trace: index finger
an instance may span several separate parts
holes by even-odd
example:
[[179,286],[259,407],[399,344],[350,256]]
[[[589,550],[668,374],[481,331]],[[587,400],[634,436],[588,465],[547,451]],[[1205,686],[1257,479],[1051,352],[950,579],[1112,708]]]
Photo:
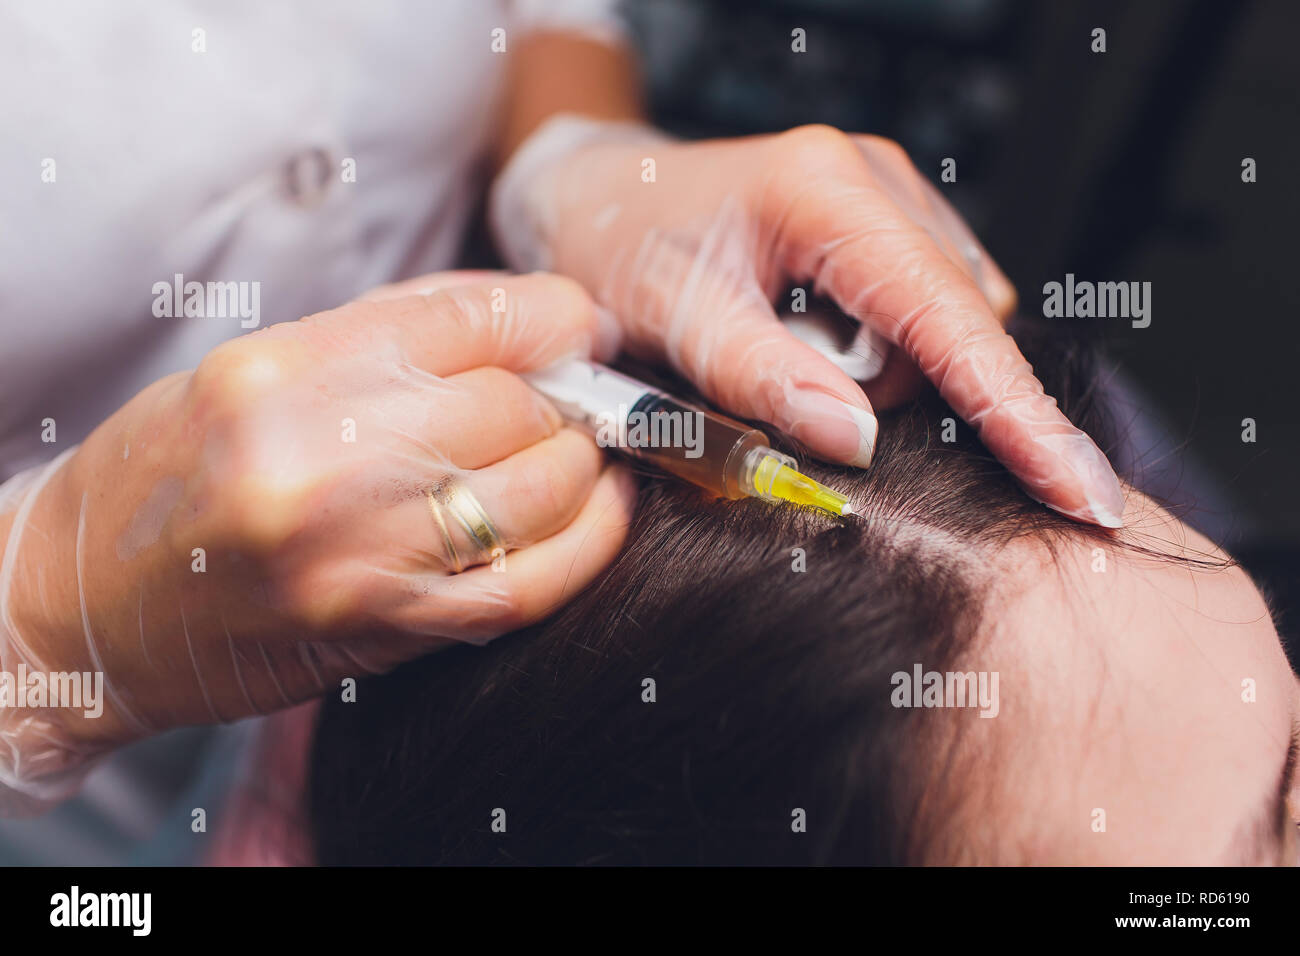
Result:
[[360,300],[375,301],[385,301],[413,295],[426,295],[443,288],[461,285],[479,284],[508,277],[510,273],[500,270],[476,269],[442,271],[390,283],[370,289],[356,297]]
[[484,366],[495,366],[516,372],[531,371],[568,356],[590,355],[598,326],[594,304],[586,292],[573,280],[543,272],[520,276],[500,274],[464,284],[435,287],[424,293],[363,299],[302,320],[337,340],[340,347],[387,356],[440,377]]
[[983,443],[1022,483],[1031,496],[1070,517],[1108,527],[1122,526],[1123,492],[1109,462],[1091,438],[1071,424],[1050,397],[972,279],[954,263],[876,187],[856,147],[845,136],[842,150],[827,142],[815,161],[817,186],[809,189],[810,169],[790,169],[791,180],[779,192],[799,199],[780,210],[780,254],[789,273],[800,280],[810,278],[846,311],[899,345],[918,365],[955,412],[975,427]]

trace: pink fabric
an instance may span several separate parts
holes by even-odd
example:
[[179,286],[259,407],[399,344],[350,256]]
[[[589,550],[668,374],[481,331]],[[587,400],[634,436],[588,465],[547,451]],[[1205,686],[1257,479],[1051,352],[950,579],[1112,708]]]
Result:
[[319,701],[310,701],[267,718],[218,825],[212,851],[205,863],[215,866],[301,866],[314,864],[314,857],[305,825],[305,790],[311,746],[319,705]]

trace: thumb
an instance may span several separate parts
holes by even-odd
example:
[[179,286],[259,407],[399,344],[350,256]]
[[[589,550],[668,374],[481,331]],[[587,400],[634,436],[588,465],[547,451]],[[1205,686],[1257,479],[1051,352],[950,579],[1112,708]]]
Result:
[[826,460],[867,468],[874,454],[878,425],[872,406],[859,385],[826,356],[799,339],[780,322],[757,286],[723,300],[709,295],[696,301],[693,321],[676,323],[679,333],[668,340],[668,357],[704,394],[734,416],[765,421],[807,446],[814,455]]
[[630,350],[664,357],[705,395],[733,416],[766,421],[807,446],[814,455],[829,461],[867,467],[874,453],[878,424],[870,402],[858,384],[828,358],[794,336],[781,324],[756,276],[755,232],[738,203],[728,202],[702,233],[649,233],[635,255],[627,257],[597,295],[619,316]]
[[775,319],[760,325],[732,324],[721,331],[736,361],[720,363],[711,370],[713,381],[708,390],[731,396],[725,404],[741,416],[767,420],[808,447],[818,457],[863,468],[871,464],[879,426],[868,399],[858,385],[827,358],[795,337]]

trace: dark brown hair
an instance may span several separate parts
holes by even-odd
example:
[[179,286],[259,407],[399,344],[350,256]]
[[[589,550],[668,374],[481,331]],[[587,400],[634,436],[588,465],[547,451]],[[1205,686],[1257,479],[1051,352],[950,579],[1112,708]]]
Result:
[[[883,417],[875,462],[866,472],[804,462],[811,475],[850,494],[863,515],[846,521],[754,501],[712,501],[675,482],[647,478],[627,545],[615,563],[590,589],[544,624],[499,639],[485,648],[461,647],[438,653],[361,684],[356,703],[326,702],[316,735],[310,791],[311,829],[321,863],[726,864],[901,863],[948,858],[942,835],[980,792],[933,782],[953,769],[956,718],[940,722],[890,704],[891,674],[918,661],[935,670],[957,669],[980,623],[986,586],[972,558],[1018,535],[1105,537],[1035,504],[960,423],[954,443],[940,437],[952,412],[933,395]],[[1106,447],[1107,429],[1092,394],[1093,370],[1087,351],[1059,343],[1050,354],[1038,342],[1036,367],[1067,413]],[[493,832],[493,813],[505,812],[505,833]],[[801,810],[807,818],[806,833],[792,825]]]

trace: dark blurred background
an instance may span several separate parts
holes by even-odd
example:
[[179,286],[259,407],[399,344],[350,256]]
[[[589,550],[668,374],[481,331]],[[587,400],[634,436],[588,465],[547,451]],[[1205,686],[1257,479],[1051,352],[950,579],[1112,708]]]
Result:
[[[1300,296],[1296,284],[1300,221],[1300,1],[1284,0],[624,0],[623,11],[643,58],[654,122],[688,138],[772,132],[813,121],[894,138],[965,216],[1016,286],[1027,321],[1069,323],[1070,332],[1098,338],[1114,369],[1108,382],[1131,437],[1123,449],[1107,449],[1127,473],[1236,555],[1270,594],[1296,664],[1300,645],[1300,415],[1292,389],[1300,377]],[[1044,282],[1063,281],[1067,272],[1080,280],[1151,282],[1151,324],[1137,329],[1126,319],[1042,318]],[[957,182],[939,181],[944,157],[957,159]],[[791,53],[792,30],[805,30],[806,53]],[[1255,159],[1257,182],[1242,182],[1242,160]],[[1092,52],[1094,28],[1106,30],[1106,53]],[[1244,418],[1256,420],[1256,442],[1242,442]]]

